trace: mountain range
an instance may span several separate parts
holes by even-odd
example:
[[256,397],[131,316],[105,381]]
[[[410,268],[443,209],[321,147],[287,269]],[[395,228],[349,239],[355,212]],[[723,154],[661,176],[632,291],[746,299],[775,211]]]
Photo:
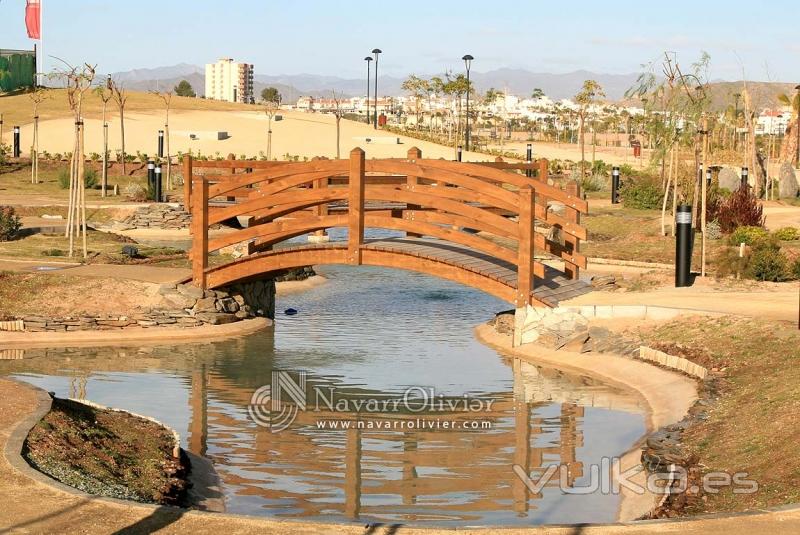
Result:
[[[622,101],[627,90],[636,83],[639,73],[609,74],[580,70],[564,74],[538,73],[522,69],[503,68],[485,72],[471,72],[471,78],[478,92],[483,92],[492,87],[522,96],[530,95],[534,88],[541,88],[546,95],[555,100],[573,97],[580,89],[585,80],[592,79],[600,83],[609,101]],[[281,93],[284,103],[294,103],[300,96],[330,97],[333,91],[346,96],[363,96],[366,92],[366,80],[310,74],[277,75],[255,74],[254,79],[255,94],[259,95],[265,87],[273,86]],[[204,95],[204,66],[182,63],[177,65],[112,73],[113,78],[123,83],[129,89],[142,91],[172,88],[185,79],[190,83],[198,95]],[[776,106],[778,93],[793,93],[793,84],[766,82],[748,82],[748,88],[753,96],[753,107]],[[742,90],[742,82],[715,82],[711,84],[712,108],[720,109],[732,101],[732,95]],[[379,93],[383,95],[402,95],[403,78],[379,75]]]

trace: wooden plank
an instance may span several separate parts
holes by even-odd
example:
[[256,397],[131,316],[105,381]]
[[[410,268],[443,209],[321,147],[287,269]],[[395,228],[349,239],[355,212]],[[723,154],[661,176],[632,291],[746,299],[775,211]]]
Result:
[[364,210],[365,190],[364,174],[365,170],[364,150],[355,147],[350,154],[349,191],[348,199],[349,207],[348,240],[348,257],[350,264],[361,265],[361,247],[364,242],[364,236],[365,214]]
[[193,164],[191,155],[184,155],[183,160],[184,193],[184,209],[191,214],[192,206],[191,198],[193,175]]
[[191,228],[192,228],[192,273],[193,283],[203,289],[207,288],[206,274],[205,273],[208,266],[208,207],[207,202],[209,185],[204,179],[196,179],[192,187],[193,193],[193,208]]

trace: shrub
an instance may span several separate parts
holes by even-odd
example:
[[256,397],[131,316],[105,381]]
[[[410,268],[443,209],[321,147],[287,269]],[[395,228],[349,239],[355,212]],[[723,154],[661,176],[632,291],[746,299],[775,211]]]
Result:
[[605,184],[605,180],[603,176],[597,175],[590,176],[584,177],[580,180],[580,187],[581,191],[586,192],[594,192],[601,191]]
[[723,233],[730,233],[740,227],[764,227],[763,209],[759,201],[751,192],[749,188],[741,188],[726,198],[720,198],[709,206],[708,215],[709,219],[718,221]]
[[747,264],[746,276],[755,280],[777,282],[786,281],[789,275],[788,262],[786,256],[780,251],[780,247],[775,244],[764,245],[754,247]]
[[134,182],[132,182],[125,186],[123,191],[123,195],[128,199],[132,201],[141,202],[147,200],[147,189],[141,185]]
[[640,179],[626,181],[620,189],[623,204],[626,208],[645,209],[656,209],[661,207],[663,196],[661,186],[655,181],[648,178],[638,178]]
[[784,241],[795,241],[800,239],[800,232],[797,228],[793,227],[783,227],[773,232],[772,234],[777,240]]
[[742,226],[733,231],[729,237],[729,243],[733,246],[737,246],[742,243],[752,246],[758,242],[763,240],[769,236],[768,232],[763,227],[747,226]]
[[16,213],[14,208],[10,206],[2,206],[0,209],[0,241],[8,241],[14,239],[17,235],[21,227],[21,219]]
[[711,221],[706,223],[706,237],[711,240],[716,240],[721,239],[723,235],[719,223],[716,221]]
[[4,144],[0,141],[0,164],[5,163],[5,162],[7,158],[8,154],[10,154],[10,148],[8,145]]
[[[97,186],[98,182],[97,172],[92,169],[84,169],[84,187],[87,189],[93,189]],[[68,168],[60,169],[57,177],[59,186],[62,189],[68,189],[70,186],[70,172]]]
[[796,257],[798,258],[795,258],[791,265],[790,269],[790,273],[793,279],[800,279],[800,257]]

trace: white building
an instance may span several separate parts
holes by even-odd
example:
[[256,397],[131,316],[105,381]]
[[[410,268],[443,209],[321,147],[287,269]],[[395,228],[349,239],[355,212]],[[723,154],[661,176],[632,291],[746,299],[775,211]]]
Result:
[[253,84],[253,64],[236,62],[231,58],[221,58],[218,62],[211,64],[206,64],[205,71],[205,94],[206,98],[231,102],[254,103]]
[[759,115],[755,129],[757,135],[783,135],[788,127],[792,114],[790,108],[785,108],[780,110],[766,109]]

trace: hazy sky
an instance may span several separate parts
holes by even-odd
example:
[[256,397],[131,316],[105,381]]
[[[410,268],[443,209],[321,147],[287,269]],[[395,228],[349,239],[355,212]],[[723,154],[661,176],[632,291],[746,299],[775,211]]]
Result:
[[[605,73],[631,73],[669,49],[678,53],[678,61],[687,66],[705,50],[711,55],[711,79],[741,79],[743,67],[749,79],[800,82],[800,36],[797,0],[767,0],[760,2],[709,0],[651,2],[645,1],[542,1],[400,0],[395,2],[343,0],[223,0],[43,0],[45,52],[72,62],[97,63],[100,73],[181,63],[204,64],[224,55],[255,64],[257,74],[289,74],[308,73],[360,78],[364,70],[363,58],[374,47],[382,48],[381,73],[396,75],[436,73],[462,67],[461,56],[468,52],[476,58],[472,69],[481,72],[503,67],[558,73],[583,69]],[[0,48],[30,48],[33,42],[26,37],[23,17],[25,0],[0,0]]]

